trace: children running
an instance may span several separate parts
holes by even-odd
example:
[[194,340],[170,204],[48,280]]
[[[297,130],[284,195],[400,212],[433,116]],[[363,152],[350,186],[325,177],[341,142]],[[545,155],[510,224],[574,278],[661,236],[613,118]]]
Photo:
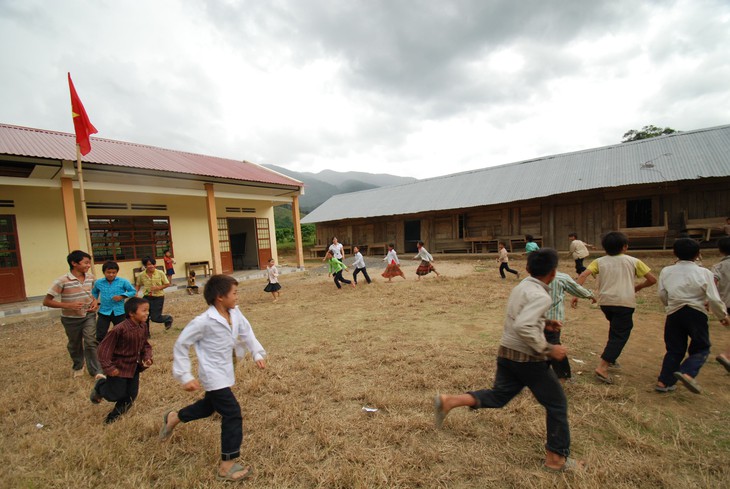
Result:
[[[560,272],[556,272],[555,279],[549,284],[549,292],[552,303],[545,317],[550,320],[563,324],[565,317],[564,297],[566,292],[574,296],[571,306],[576,307],[578,298],[592,299],[594,304],[596,301],[592,292],[578,284],[567,274]],[[550,364],[560,381],[564,383],[571,381],[572,376],[569,359],[566,357],[560,360],[551,359]],[[557,345],[561,345],[561,328],[555,328],[551,330],[545,329],[545,338],[550,344]]]
[[271,257],[268,262],[267,271],[267,285],[264,289],[265,292],[270,292],[273,298],[273,302],[277,302],[280,294],[281,285],[278,282],[279,272],[275,265],[275,260]]
[[[723,257],[721,261],[712,268],[716,284],[718,288],[720,296],[723,301],[728,308],[727,311],[730,315],[730,237],[725,237],[718,240],[718,247],[720,252]],[[730,344],[727,349],[716,357],[716,361],[723,365],[728,372],[730,372]]]
[[99,343],[103,340],[109,329],[110,323],[117,325],[126,319],[124,300],[136,296],[136,290],[128,280],[118,276],[119,266],[115,261],[107,261],[102,266],[102,270],[104,274],[105,278],[96,280],[92,289],[92,295],[100,302],[96,326],[96,338]]
[[[239,481],[251,475],[253,469],[236,463],[243,437],[241,408],[231,388],[235,382],[232,354],[234,349],[238,358],[244,358],[247,349],[252,355],[253,360],[260,369],[264,369],[266,352],[256,338],[250,324],[237,306],[238,281],[228,275],[214,275],[206,283],[203,294],[209,306],[205,312],[195,318],[183,329],[174,346],[173,353],[173,377],[181,383],[184,390],[191,392],[204,389],[204,397],[196,402],[177,411],[171,410],[165,413],[159,437],[163,441],[170,438],[174,429],[180,422],[187,423],[194,420],[206,418],[217,412],[221,417],[221,460],[217,472],[217,479],[227,481]],[[190,347],[195,346],[198,363],[198,381],[191,372]]]
[[539,245],[534,241],[534,237],[532,235],[528,234],[525,237],[526,244],[525,249],[525,254],[529,255],[532,252],[536,251],[540,249]]
[[353,282],[347,279],[343,278],[342,272],[348,268],[344,263],[333,256],[332,252],[328,250],[323,260],[327,263],[328,267],[328,274],[333,277],[334,282],[338,289],[342,289],[340,283],[344,283],[353,287],[357,286]]
[[586,269],[582,262],[589,256],[589,252],[588,247],[593,245],[587,244],[578,239],[577,233],[569,233],[568,237],[570,241],[569,252],[569,257],[575,261],[576,274],[579,275]]
[[99,346],[98,351],[99,360],[106,376],[100,376],[90,394],[91,403],[98,404],[103,399],[115,403],[114,408],[108,414],[105,420],[105,424],[111,424],[131,408],[139,392],[139,376],[142,371],[151,366],[153,362],[151,346],[147,340],[147,321],[149,313],[149,301],[138,297],[132,297],[124,305],[127,319],[113,328],[105,337]]
[[356,285],[357,283],[357,276],[361,271],[368,285],[372,282],[367,272],[366,266],[362,254],[361,254],[358,246],[354,246],[353,249],[355,259],[352,265],[354,269],[353,276],[353,280]]
[[440,275],[433,266],[433,262],[434,260],[432,256],[426,249],[423,241],[418,241],[417,244],[418,254],[412,258],[415,259],[420,259],[421,262],[416,271],[419,281],[422,276],[429,274],[427,273],[434,272],[437,276],[441,276]]
[[172,316],[163,314],[165,298],[164,289],[168,288],[171,284],[166,274],[161,271],[156,269],[156,260],[150,257],[146,257],[142,259],[144,271],[137,276],[136,285],[137,293],[141,288],[143,291],[143,297],[150,302],[150,313],[149,322],[164,323],[165,330],[169,330],[173,324],[173,320]]
[[400,276],[404,279],[406,279],[405,275],[400,268],[400,263],[396,252],[394,248],[394,244],[390,243],[388,245],[388,252],[383,261],[386,261],[387,265],[385,271],[381,275],[385,278],[387,278],[389,283],[392,282],[392,278],[396,276]]
[[662,269],[659,278],[658,292],[660,300],[665,307],[667,315],[664,332],[664,339],[667,350],[655,389],[659,392],[668,392],[674,390],[677,381],[681,381],[691,392],[699,394],[701,389],[696,379],[710,352],[710,344],[707,312],[705,308],[706,303],[712,312],[724,325],[728,325],[726,306],[722,301],[717,290],[712,272],[700,266],[695,262],[700,253],[700,245],[694,240],[687,237],[675,240],[673,251],[678,260],[675,264]]
[[504,242],[498,242],[498,256],[496,260],[499,264],[499,272],[502,279],[506,278],[504,271],[514,274],[519,280],[519,272],[510,268],[509,265],[509,257]]
[[[70,271],[56,280],[49,289],[43,301],[43,306],[61,309],[61,321],[68,339],[67,349],[72,361],[72,374],[74,378],[82,376],[85,363],[90,376],[94,377],[102,372],[97,356],[96,323],[96,311],[98,307],[98,303],[91,293],[94,283],[94,276],[89,271],[91,267],[91,255],[80,250],[74,250],[67,257],[67,261]],[[60,301],[54,300],[60,296]]]
[[[607,373],[610,366],[617,367],[616,362],[629,338],[633,327],[633,315],[636,305],[636,292],[655,284],[656,280],[649,267],[640,260],[625,254],[628,249],[629,242],[627,236],[619,232],[609,232],[602,238],[602,245],[607,255],[594,260],[578,278],[576,282],[582,286],[589,275],[598,276],[599,305],[609,323],[608,341],[601,356],[600,362],[595,371],[596,379],[607,384],[613,384],[613,378]],[[644,282],[634,285],[634,277],[644,278]]]
[[548,284],[554,279],[558,262],[558,253],[551,249],[544,249],[528,254],[527,270],[530,275],[513,289],[508,300],[504,330],[497,354],[497,370],[493,388],[489,390],[480,390],[458,395],[437,395],[434,400],[435,420],[436,426],[440,428],[448,413],[456,407],[467,406],[472,409],[491,408],[502,408],[527,386],[535,397],[546,409],[547,438],[544,468],[552,472],[572,471],[582,468],[582,463],[570,458],[570,436],[567,400],[560,382],[545,360],[549,358],[559,360],[566,357],[566,349],[561,345],[551,345],[545,339],[543,331],[547,326],[560,328],[560,324],[545,319],[544,315],[552,303],[548,291]]

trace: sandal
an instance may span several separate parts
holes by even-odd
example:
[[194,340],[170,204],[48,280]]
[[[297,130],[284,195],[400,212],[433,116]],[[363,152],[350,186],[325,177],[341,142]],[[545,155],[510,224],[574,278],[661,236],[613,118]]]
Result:
[[730,360],[723,355],[721,354],[716,357],[716,361],[725,367],[725,368],[729,373],[730,371]]
[[690,391],[696,394],[701,394],[701,388],[697,382],[692,378],[687,376],[680,372],[674,372],[674,377],[678,380],[682,382]]
[[578,472],[584,470],[585,466],[578,462],[574,459],[570,458],[566,458],[564,464],[559,468],[553,468],[543,465],[543,469],[547,471],[552,473],[573,472]]
[[610,376],[605,376],[601,374],[597,371],[594,372],[596,379],[606,384],[610,385],[614,383],[613,378]]
[[169,431],[167,427],[168,423],[168,416],[175,410],[168,410],[163,416],[163,424],[160,430],[159,434],[159,438],[161,441],[165,441],[171,437],[174,427],[169,429]]
[[[253,472],[253,468],[249,466],[250,467],[245,467],[237,463],[234,463],[224,476],[219,473],[221,472],[217,472],[217,479],[220,480],[230,482],[237,482],[242,481],[248,478]],[[239,478],[234,478],[233,475],[238,472],[245,471],[246,471],[243,476],[237,477]]]
[[437,429],[441,428],[446,417],[446,413],[443,412],[443,405],[441,395],[437,394],[434,398],[433,404],[434,408],[434,422]]

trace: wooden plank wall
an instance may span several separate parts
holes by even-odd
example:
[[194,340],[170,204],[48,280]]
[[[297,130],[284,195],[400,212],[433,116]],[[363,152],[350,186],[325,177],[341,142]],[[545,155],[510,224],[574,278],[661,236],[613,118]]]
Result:
[[685,182],[677,184],[660,184],[649,186],[636,186],[599,191],[589,191],[506,205],[427,213],[415,215],[354,220],[350,222],[317,224],[317,239],[320,244],[328,244],[334,234],[345,244],[366,244],[370,242],[394,242],[398,251],[403,249],[404,220],[421,219],[421,237],[429,249],[437,239],[456,239],[458,215],[464,214],[466,237],[487,236],[497,237],[526,234],[542,235],[544,244],[564,251],[569,247],[568,233],[576,232],[582,240],[593,244],[600,249],[601,236],[616,227],[617,218],[624,227],[627,201],[635,199],[652,199],[652,225],[661,225],[664,211],[668,212],[670,237],[683,230],[682,213],[686,210],[690,219],[730,216],[730,177],[714,179],[709,182]]

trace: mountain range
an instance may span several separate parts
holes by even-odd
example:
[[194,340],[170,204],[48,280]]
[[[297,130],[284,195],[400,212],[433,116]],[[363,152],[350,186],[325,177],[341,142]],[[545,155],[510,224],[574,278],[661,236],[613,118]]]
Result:
[[331,170],[324,170],[317,173],[292,171],[279,166],[266,164],[262,166],[305,183],[304,194],[299,201],[301,214],[307,214],[334,195],[370,189],[380,187],[412,183],[418,180],[412,177],[403,177],[387,174],[375,174],[363,172],[338,172]]

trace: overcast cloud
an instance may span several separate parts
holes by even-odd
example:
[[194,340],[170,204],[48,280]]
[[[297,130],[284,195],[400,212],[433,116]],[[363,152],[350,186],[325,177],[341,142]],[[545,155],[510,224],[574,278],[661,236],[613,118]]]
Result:
[[687,130],[730,124],[730,4],[727,0],[641,1],[429,1],[299,0],[245,1],[225,0],[86,1],[0,0],[1,123],[73,132],[66,74],[69,70],[99,137],[281,166],[300,171],[355,170],[423,178],[621,142],[622,133],[649,124]]

